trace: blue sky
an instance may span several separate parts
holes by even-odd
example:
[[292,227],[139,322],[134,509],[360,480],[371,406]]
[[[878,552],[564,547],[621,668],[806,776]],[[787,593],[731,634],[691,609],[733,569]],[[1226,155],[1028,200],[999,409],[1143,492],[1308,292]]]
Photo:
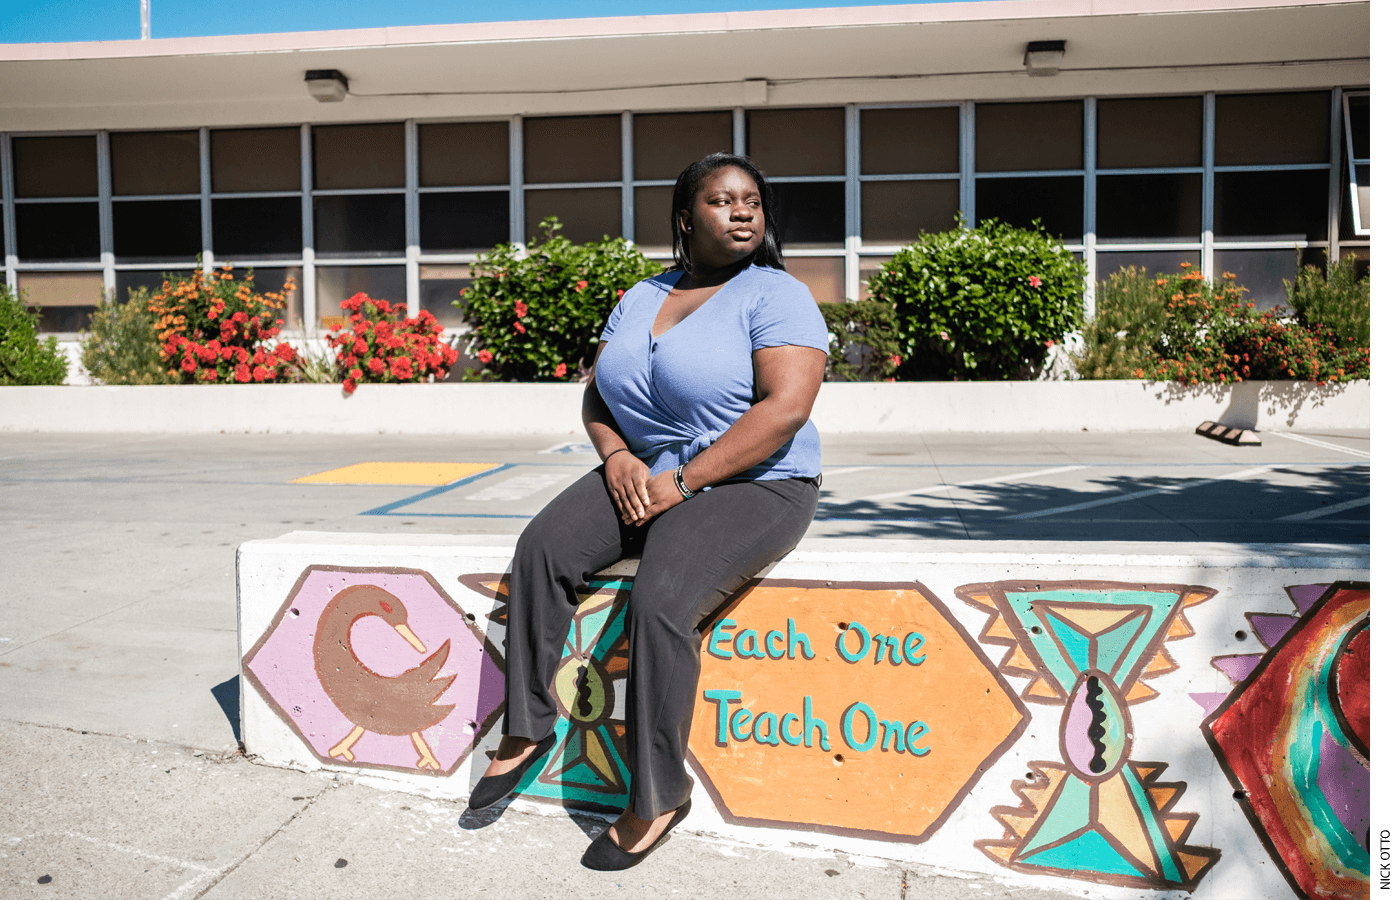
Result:
[[[473,0],[415,0],[409,3],[362,0],[344,0],[332,3],[288,2],[284,0],[151,0],[153,38],[339,29],[404,25],[722,11],[882,5],[871,0],[677,0],[665,3],[654,0],[518,0],[508,3]],[[140,36],[139,0],[0,0],[0,43],[135,39]]]

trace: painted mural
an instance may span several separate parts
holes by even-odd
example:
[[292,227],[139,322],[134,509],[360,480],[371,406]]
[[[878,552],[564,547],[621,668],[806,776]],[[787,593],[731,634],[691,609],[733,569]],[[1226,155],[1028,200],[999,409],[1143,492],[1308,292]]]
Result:
[[1133,887],[1193,890],[1221,853],[1215,849],[1186,844],[1198,815],[1174,810],[1186,784],[1161,780],[1167,763],[1143,761],[1135,745],[1131,708],[1158,696],[1147,681],[1177,668],[1164,643],[1193,635],[1184,610],[1211,598],[1217,592],[1201,586],[1100,582],[1051,582],[1007,581],[960,586],[955,594],[990,616],[980,636],[983,641],[1008,648],[999,668],[1003,674],[1030,679],[1020,695],[1029,702],[1063,708],[1059,728],[1060,761],[1034,761],[1027,778],[1011,785],[1021,803],[991,810],[1005,828],[1002,838],[977,841],[976,846],[999,864],[1027,873],[1058,876]]
[[1224,698],[1196,698],[1209,708],[1220,703],[1201,728],[1235,789],[1240,805],[1284,876],[1301,897],[1358,900],[1369,896],[1370,584],[1345,582],[1328,585],[1302,585],[1286,589],[1299,615],[1246,614],[1253,633],[1268,650],[1264,653],[1217,657],[1211,662],[1237,685]]
[[764,579],[737,593],[709,622],[703,633],[702,668],[690,739],[689,761],[724,819],[731,823],[780,827],[914,843],[928,839],[957,807],[983,774],[1019,737],[1027,725],[1028,711],[979,646],[935,596],[918,583],[795,581]]
[[497,719],[504,696],[503,660],[481,631],[428,573],[415,569],[312,566],[305,569],[259,640],[243,658],[245,677],[316,757],[326,763],[450,776]]
[[[554,749],[523,777],[520,796],[606,812],[619,812],[627,806],[630,778],[625,749],[624,703],[629,660],[624,624],[631,579],[593,579],[577,591],[580,601],[570,628],[551,689],[560,715],[555,724],[557,739]],[[509,577],[496,574],[460,575],[459,582],[500,602],[491,614],[491,621],[508,626],[504,601],[509,591]]]

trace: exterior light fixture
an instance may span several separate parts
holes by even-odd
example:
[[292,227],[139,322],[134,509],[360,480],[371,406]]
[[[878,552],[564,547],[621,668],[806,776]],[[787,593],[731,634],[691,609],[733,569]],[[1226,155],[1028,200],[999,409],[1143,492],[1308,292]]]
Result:
[[1066,43],[1063,39],[1050,41],[1031,41],[1026,46],[1024,61],[1028,74],[1032,76],[1052,76],[1057,74],[1064,56]]
[[345,97],[348,90],[348,80],[338,69],[329,70],[306,70],[305,75],[305,82],[310,95],[320,102],[341,102]]

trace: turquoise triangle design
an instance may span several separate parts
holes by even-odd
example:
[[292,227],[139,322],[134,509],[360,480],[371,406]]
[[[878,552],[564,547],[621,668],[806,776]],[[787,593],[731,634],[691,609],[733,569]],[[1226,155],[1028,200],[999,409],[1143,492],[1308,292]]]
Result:
[[1040,816],[1040,823],[1033,835],[1021,848],[1022,853],[1033,852],[1066,836],[1086,826],[1089,818],[1090,785],[1072,776],[1067,776],[1057,796]]
[[609,604],[588,615],[578,623],[579,637],[580,644],[578,649],[581,653],[584,648],[592,647],[608,620],[608,616],[612,611],[612,605]]
[[1140,878],[1144,875],[1137,867],[1123,857],[1096,831],[1089,831],[1075,839],[1032,855],[1021,857],[1018,861],[1027,865],[1082,873],[1089,872],[1108,875],[1124,875]]
[[1059,638],[1070,660],[1080,673],[1092,667],[1088,657],[1089,651],[1089,638],[1077,630],[1071,624],[1060,619],[1051,612],[1047,617],[1047,623]]
[[1097,637],[1097,668],[1104,673],[1112,672],[1127,651],[1132,640],[1142,622],[1142,615],[1132,617],[1116,628]]

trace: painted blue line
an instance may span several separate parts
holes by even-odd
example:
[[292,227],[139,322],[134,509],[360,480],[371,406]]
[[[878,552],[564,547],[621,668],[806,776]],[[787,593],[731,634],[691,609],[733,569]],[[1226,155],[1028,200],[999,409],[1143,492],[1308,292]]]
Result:
[[[449,513],[415,513],[410,511],[391,514],[405,517],[422,518],[432,517],[437,518],[476,518],[499,519],[532,519],[534,515],[518,514],[471,514],[461,513],[457,514]],[[390,515],[373,511],[362,515]]]
[[[409,505],[446,493],[489,475],[496,474],[515,467],[515,464],[500,464],[494,468],[465,477],[398,501],[361,513],[364,516],[385,516],[395,514],[397,510]],[[418,515],[435,515],[433,514],[414,514]]]

